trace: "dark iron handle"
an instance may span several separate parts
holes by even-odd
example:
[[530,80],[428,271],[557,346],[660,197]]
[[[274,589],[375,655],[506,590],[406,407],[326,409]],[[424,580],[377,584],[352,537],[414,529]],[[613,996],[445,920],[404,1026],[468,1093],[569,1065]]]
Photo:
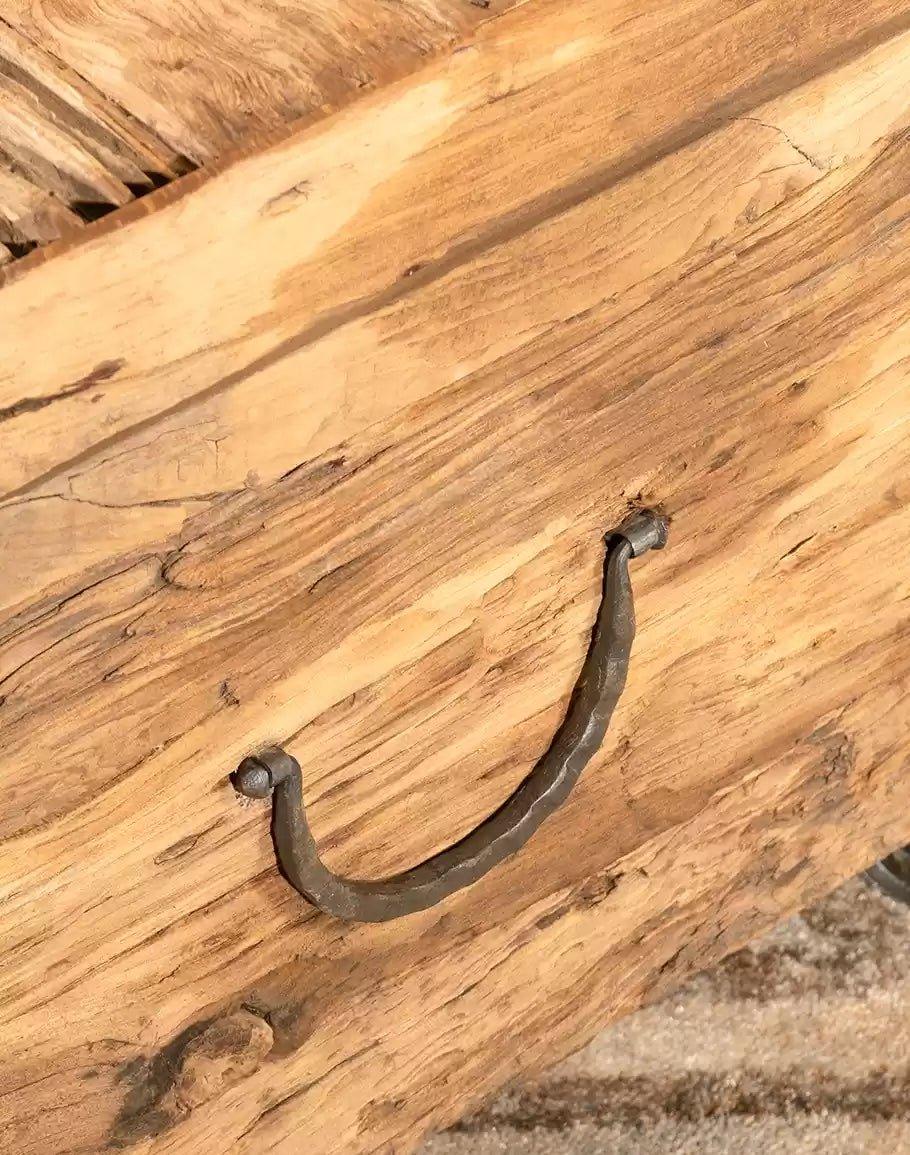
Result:
[[302,771],[296,759],[280,748],[271,748],[244,760],[233,777],[235,788],[247,797],[264,798],[273,793],[273,835],[282,874],[301,895],[325,912],[349,921],[380,922],[426,909],[477,880],[523,846],[542,823],[565,801],[587,763],[601,746],[614,709],[625,685],[635,626],[629,560],[666,544],[668,527],[665,517],[645,510],[633,516],[607,539],[603,594],[588,653],[565,718],[549,749],[508,800],[463,839],[419,865],[384,881],[364,881],[342,878],[323,865],[307,822],[302,793]]

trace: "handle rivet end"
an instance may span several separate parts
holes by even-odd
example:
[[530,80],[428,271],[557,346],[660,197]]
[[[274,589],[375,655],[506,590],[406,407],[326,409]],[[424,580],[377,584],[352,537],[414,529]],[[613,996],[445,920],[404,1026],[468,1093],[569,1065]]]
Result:
[[264,799],[270,797],[273,787],[271,772],[255,758],[245,758],[232,777],[234,788],[245,797],[256,799]]
[[617,532],[631,544],[634,557],[638,557],[652,549],[662,550],[667,543],[669,532],[669,520],[663,515],[653,510],[642,510],[626,520]]

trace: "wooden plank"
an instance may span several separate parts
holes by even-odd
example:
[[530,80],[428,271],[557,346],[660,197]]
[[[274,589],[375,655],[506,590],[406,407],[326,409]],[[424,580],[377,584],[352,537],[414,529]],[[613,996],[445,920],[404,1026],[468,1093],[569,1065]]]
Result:
[[173,178],[187,167],[166,147],[35,44],[0,20],[0,167],[2,171],[3,231],[19,252],[70,234],[87,219],[92,219]]
[[35,184],[13,169],[0,167],[0,239],[10,244],[28,249],[31,245],[61,238],[81,228],[84,222],[58,198]]
[[[455,268],[379,303],[375,310],[282,348],[262,366],[225,381],[215,392],[154,420],[58,472],[51,480],[0,506],[0,528],[20,564],[0,584],[0,603],[24,613],[22,571],[34,575],[27,588],[29,603],[41,607],[43,589],[49,598],[70,596],[67,578],[141,547],[161,551],[178,545],[183,524],[215,501],[237,500],[340,445],[352,435],[455,383],[555,325],[610,298],[615,317],[638,306],[647,278],[704,260],[704,251],[741,225],[840,169],[910,122],[904,79],[910,60],[910,35],[900,35],[771,102],[555,216],[499,241]],[[10,456],[34,451],[48,454],[72,431],[73,406],[88,417],[97,410],[106,433],[110,417],[108,389],[119,381],[115,360],[76,398],[16,414],[0,437]],[[131,399],[162,402],[143,377],[123,383]],[[63,534],[79,539],[79,550],[59,550]],[[529,264],[535,271],[533,293],[526,286]],[[300,390],[300,381],[318,382],[318,389]],[[102,320],[99,327],[110,339],[112,327]]]
[[[4,623],[0,713],[4,810],[0,1118],[16,1152],[134,1151],[400,1149],[518,1069],[567,1047],[662,983],[704,963],[908,835],[904,762],[908,732],[907,252],[906,41],[891,37],[854,53],[826,51],[819,77],[627,176],[574,194],[460,254],[458,261],[290,349],[269,332],[275,363],[121,438],[72,466],[61,452],[51,478],[4,505],[5,599],[20,615]],[[442,910],[383,930],[347,929],[310,915],[275,875],[263,809],[238,805],[224,779],[241,753],[267,739],[288,741],[306,764],[316,827],[334,864],[373,875],[408,864],[448,842],[499,802],[548,740],[581,655],[595,596],[599,532],[637,498],[665,501],[675,516],[672,551],[638,569],[641,629],[631,683],[610,743],[567,812],[521,858]],[[58,262],[91,255],[95,274],[128,252],[140,311],[156,312],[154,231],[138,218],[10,281],[0,303],[41,274],[47,346],[65,360],[72,344],[119,337],[122,314],[65,314],[75,272],[45,280]],[[77,383],[103,425],[111,364]],[[7,423],[53,410],[39,397]],[[198,187],[168,221],[187,222]],[[193,265],[176,266],[168,292],[187,281]],[[289,236],[305,235],[314,218],[298,215]],[[302,294],[286,325],[310,317]],[[174,315],[176,336],[198,322]]]
[[53,0],[38,7],[26,0],[10,0],[3,17],[17,31],[47,48],[176,150],[200,164],[256,133],[337,107],[365,90],[411,71],[428,56],[455,43],[485,19],[510,7],[513,0],[495,0],[489,5],[454,0],[344,0],[339,4],[318,0],[197,0],[190,9],[175,0],[121,0],[101,7],[93,0]]
[[[27,177],[68,203],[98,203],[112,206],[125,204],[133,197],[123,181],[111,175],[108,167],[96,159],[79,140],[59,126],[49,121],[41,104],[31,89],[0,74],[0,143],[5,160],[14,165]],[[137,181],[144,179],[138,169],[133,175]]]
[[[77,213],[91,219],[221,154],[238,142],[300,119],[314,120],[368,89],[414,70],[429,56],[462,41],[477,24],[489,18],[489,4],[465,0],[408,0],[407,4],[350,0],[341,5],[312,0],[308,4],[235,0],[229,5],[208,0],[190,8],[164,0],[152,5],[123,0],[105,6],[55,2],[43,6],[12,3],[0,18],[0,137],[4,162]],[[46,230],[39,228],[29,242],[46,243]],[[497,0],[496,12],[504,12],[512,0]]]
[[[569,1046],[661,982],[711,960],[807,897],[910,835],[905,764],[910,726],[908,412],[910,186],[902,106],[889,85],[897,55],[881,71],[883,99],[844,97],[818,156],[797,136],[751,123],[709,189],[733,187],[719,175],[743,173],[760,199],[719,230],[690,215],[669,265],[652,251],[665,235],[642,226],[643,282],[626,284],[627,308],[589,286],[586,308],[533,329],[440,389],[366,422],[286,476],[190,511],[169,504],[128,510],[143,537],[106,543],[107,575],[24,614],[5,642],[3,788],[2,1024],[6,1125],[19,1152],[124,1149],[144,1152],[398,1149],[522,1066]],[[264,808],[239,804],[225,778],[241,755],[270,739],[287,742],[305,763],[315,826],[334,865],[374,875],[411,863],[454,839],[507,794],[552,733],[580,657],[595,601],[600,533],[638,500],[664,502],[674,517],[672,550],[637,567],[640,631],[632,678],[608,746],[573,800],[522,856],[440,910],[382,928],[347,928],[308,912],[275,874]],[[9,504],[34,536],[65,498]],[[566,271],[559,245],[540,238],[542,284]],[[677,169],[654,166],[654,197],[694,164],[683,155]],[[475,349],[504,340],[517,315],[508,307]],[[67,547],[94,549],[108,522],[68,535]],[[796,166],[792,189],[762,179],[780,161]],[[171,514],[183,531],[171,549],[168,526],[148,524]],[[133,225],[67,255],[114,245]],[[781,150],[747,166],[759,139]],[[460,285],[477,287],[492,250]],[[391,331],[399,352],[407,346],[402,315]],[[361,355],[352,339],[334,371]]]
[[[741,4],[706,0],[683,6],[663,0],[583,0],[567,19],[562,4],[522,7],[482,28],[472,46],[403,83],[364,99],[332,121],[247,158],[198,186],[194,177],[153,195],[116,218],[114,236],[101,223],[87,233],[88,245],[57,252],[49,265],[26,264],[0,295],[0,330],[24,333],[47,325],[47,302],[53,299],[57,354],[52,360],[28,358],[25,345],[3,348],[0,378],[0,493],[22,493],[51,470],[61,474],[86,453],[110,447],[126,431],[198,396],[265,369],[315,339],[441,278],[454,268],[583,200],[811,78],[857,56],[910,21],[910,13],[894,0],[845,4],[828,0],[813,6],[811,19],[796,0]],[[130,299],[142,310],[142,328],[119,323]],[[213,308],[211,292],[223,268],[231,285]],[[553,123],[583,126],[571,135],[553,133]],[[91,300],[79,290],[93,284]]]
[[181,171],[177,156],[159,139],[88,83],[78,74],[40,45],[18,32],[4,21],[8,18],[0,18],[0,74],[31,92],[41,107],[49,123],[61,127],[78,139],[89,152],[109,167],[112,176],[125,183],[143,182],[149,177],[162,181],[172,179]]

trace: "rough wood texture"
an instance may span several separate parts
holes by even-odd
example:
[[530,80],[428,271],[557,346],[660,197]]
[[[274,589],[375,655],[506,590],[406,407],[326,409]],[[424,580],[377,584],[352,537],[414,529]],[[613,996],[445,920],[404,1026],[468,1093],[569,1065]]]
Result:
[[[315,119],[365,91],[414,70],[430,56],[463,40],[482,21],[509,8],[515,0],[285,0],[153,0],[115,0],[55,0],[37,5],[28,0],[8,0],[0,17],[0,178],[11,174],[35,183],[34,193],[91,220],[196,165],[215,159],[237,143],[294,121]],[[46,209],[35,222],[30,211],[9,217],[0,198],[0,240],[4,229],[22,253],[32,245],[67,235],[70,222],[54,220]]]
[[[159,192],[6,273],[0,308],[3,331],[39,334],[54,357],[35,358],[4,342],[0,356],[0,528],[7,564],[2,575],[0,907],[0,1122],[16,1155],[130,1150],[138,1153],[402,1150],[511,1074],[581,1042],[600,1022],[734,946],[910,835],[906,770],[910,728],[910,143],[910,14],[898,3],[733,4],[586,3],[526,5],[484,27],[471,48],[222,173]],[[438,910],[384,927],[349,928],[310,912],[276,875],[265,808],[238,801],[225,777],[245,753],[270,740],[287,744],[304,764],[313,824],[334,867],[373,876],[406,866],[451,842],[503,799],[550,739],[579,663],[596,601],[601,532],[639,501],[661,502],[674,517],[672,549],[635,566],[640,628],[630,681],[606,747],[569,804],[518,858]]]
[[172,178],[187,167],[170,149],[40,45],[20,33],[0,15],[0,235],[22,253],[34,246],[67,235],[84,222]]
[[[238,397],[244,444],[249,443],[248,421],[270,424],[269,451],[281,454],[287,426],[279,427],[262,391],[295,428],[294,446],[275,470],[257,446],[251,461],[212,424],[208,443],[197,435],[192,448],[180,433],[155,438],[155,498],[194,498],[243,484],[251,472],[264,481],[299,463],[301,436],[319,453],[361,426],[528,339],[534,331],[627,287],[665,262],[680,258],[745,211],[754,213],[903,124],[905,106],[895,54],[903,51],[903,38],[888,36],[910,19],[892,0],[854,6],[814,5],[812,22],[799,4],[728,4],[739,16],[719,21],[716,0],[700,0],[683,11],[661,0],[585,1],[567,23],[561,3],[542,7],[547,19],[519,14],[488,24],[472,46],[397,89],[363,100],[325,125],[241,162],[199,188],[193,176],[100,224],[119,230],[99,243],[56,253],[48,269],[20,261],[6,277],[23,277],[16,293],[0,296],[0,322],[14,333],[45,322],[50,298],[60,339],[53,358],[31,357],[25,343],[6,351],[0,386],[0,494],[23,492],[47,474],[73,474],[131,428],[219,392]],[[444,290],[460,269],[543,236],[537,226],[589,205],[582,235],[599,237],[596,249],[574,247],[581,269],[539,285],[543,307],[513,285],[513,323],[501,317],[495,269],[477,279],[442,332],[426,332],[415,313],[404,343],[414,354],[389,358],[395,376],[377,379],[373,364],[384,353],[384,317],[406,315],[419,290]],[[821,135],[816,163],[787,144],[786,129],[755,122],[757,111],[810,75],[820,76],[801,131]],[[706,202],[698,169],[712,149],[734,148],[742,160],[733,185]],[[672,196],[702,206],[679,227],[666,214],[656,170],[678,185]],[[867,68],[859,62],[840,85],[832,61],[860,60],[876,33],[885,42]],[[117,322],[131,295],[143,299],[143,330]],[[213,305],[211,269],[228,269],[229,285]],[[607,228],[594,208],[601,192],[616,206]],[[847,125],[824,115],[826,104],[839,92]],[[343,376],[333,372],[333,340],[345,362]],[[652,244],[626,224],[630,212]],[[312,347],[322,350],[321,361],[303,363]],[[733,137],[711,134],[733,120]],[[309,378],[319,386],[302,392],[296,384]],[[470,353],[474,333],[483,353]]]

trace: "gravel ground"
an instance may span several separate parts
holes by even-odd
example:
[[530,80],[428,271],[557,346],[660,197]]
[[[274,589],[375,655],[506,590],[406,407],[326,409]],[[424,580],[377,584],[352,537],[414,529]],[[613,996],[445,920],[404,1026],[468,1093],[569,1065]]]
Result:
[[612,1025],[580,1053],[536,1082],[515,1086],[453,1129],[427,1141],[421,1155],[762,1155],[910,1155],[910,982],[906,961],[910,955],[910,909],[888,899],[864,881],[854,879],[816,906],[687,984],[668,998]]

